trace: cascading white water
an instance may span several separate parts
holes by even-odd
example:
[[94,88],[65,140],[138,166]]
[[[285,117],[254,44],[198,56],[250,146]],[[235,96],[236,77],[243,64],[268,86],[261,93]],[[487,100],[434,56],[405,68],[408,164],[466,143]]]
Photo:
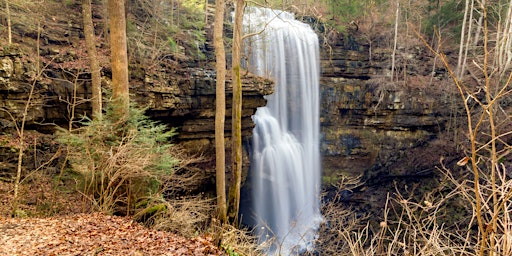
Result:
[[260,237],[262,242],[274,240],[270,254],[289,255],[299,251],[311,249],[321,217],[319,207],[320,174],[321,172],[319,146],[319,45],[317,36],[308,25],[297,21],[292,13],[263,8],[247,8],[244,18],[245,33],[256,33],[245,41],[245,50],[248,57],[247,68],[255,74],[271,78],[275,81],[275,93],[267,97],[267,106],[258,109],[253,118],[256,126],[253,132],[252,164],[251,168],[255,217],[262,231]]

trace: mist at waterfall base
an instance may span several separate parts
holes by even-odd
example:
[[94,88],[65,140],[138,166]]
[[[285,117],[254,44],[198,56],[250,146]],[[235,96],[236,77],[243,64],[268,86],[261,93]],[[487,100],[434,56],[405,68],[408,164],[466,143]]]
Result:
[[319,45],[317,36],[309,26],[296,20],[292,13],[263,8],[247,8],[244,17],[244,34],[262,31],[244,40],[244,46],[248,60],[245,65],[248,70],[255,74],[273,79],[275,83],[275,92],[267,97],[267,106],[259,108],[253,118],[256,125],[253,131],[250,177],[252,198],[252,213],[261,243],[271,243],[268,255],[294,255],[307,250],[312,250],[321,218],[319,203],[320,179],[321,172],[319,146]]

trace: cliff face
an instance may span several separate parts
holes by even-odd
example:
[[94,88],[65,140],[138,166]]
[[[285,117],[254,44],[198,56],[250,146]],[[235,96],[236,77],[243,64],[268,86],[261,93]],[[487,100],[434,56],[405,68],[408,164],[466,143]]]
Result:
[[322,61],[321,96],[321,129],[323,139],[321,145],[324,175],[327,180],[335,180],[338,174],[362,175],[368,179],[396,176],[421,174],[437,165],[440,155],[449,155],[449,147],[440,146],[439,136],[447,129],[447,125],[452,125],[450,117],[456,114],[457,106],[453,103],[457,96],[450,85],[443,82],[444,70],[439,68],[433,72],[426,62],[428,54],[420,47],[415,48],[415,55],[397,53],[397,58],[399,77],[406,77],[405,82],[391,82],[390,76],[385,76],[391,69],[391,51],[386,51],[376,47],[373,50],[364,38],[355,31],[351,36],[336,36],[324,41],[321,56]]
[[[180,132],[179,139],[214,138],[215,93],[215,72],[204,68],[189,68],[185,67],[178,70],[170,68],[162,70],[158,78],[146,77],[142,79],[132,78],[130,86],[133,100],[143,107],[148,107],[148,114],[174,127],[178,127]],[[76,75],[76,83],[65,74],[66,70],[60,70],[64,74],[58,74],[59,70],[47,69],[43,71],[41,76],[37,76],[35,65],[22,56],[21,52],[15,50],[11,52],[0,52],[1,65],[0,70],[0,96],[2,100],[0,106],[3,110],[0,114],[0,124],[2,129],[14,128],[13,118],[17,119],[21,116],[33,84],[34,89],[26,122],[30,126],[47,121],[58,124],[65,124],[70,114],[66,107],[70,103],[74,93],[80,101],[90,98],[91,94],[88,73]],[[266,102],[263,96],[273,93],[273,86],[271,81],[263,79],[248,74],[243,77],[244,104],[243,115],[243,135],[249,136],[253,127],[251,117],[257,107],[264,106]],[[87,102],[77,103],[76,110],[76,115],[81,115],[89,113],[91,105]],[[231,88],[230,78],[227,78],[227,99],[229,104]],[[103,76],[104,88],[109,88],[109,81],[107,76]],[[228,122],[231,110],[227,108]],[[231,128],[229,122],[225,128]]]
[[[215,77],[215,72],[210,69],[201,67],[196,63],[190,67],[183,66],[179,68],[168,66],[144,76],[131,75],[130,88],[133,101],[148,109],[147,114],[170,127],[176,127],[178,132],[174,142],[184,147],[187,153],[194,155],[203,155],[205,160],[200,181],[196,184],[198,190],[202,186],[209,186],[213,176],[215,166],[214,161]],[[75,118],[90,114],[90,105],[87,101],[91,96],[89,74],[73,68],[44,68],[39,76],[35,63],[19,49],[13,48],[0,53],[1,64],[0,70],[0,127],[2,131],[14,131],[21,121],[26,104],[30,101],[26,123],[27,129],[33,129],[47,133],[52,133],[56,125],[66,126],[72,114],[73,97],[77,98],[74,112]],[[268,80],[245,74],[243,78],[243,108],[242,133],[246,140],[251,136],[254,125],[251,118],[257,107],[264,106],[266,102],[263,96],[273,93],[273,83]],[[62,54],[56,46],[49,46],[42,54],[43,59],[54,59]],[[226,136],[230,137],[231,124],[230,122],[231,110],[229,107],[226,111]],[[231,106],[231,80],[227,77],[227,106]],[[108,69],[103,75],[103,88],[110,88]],[[3,159],[14,159],[8,156],[9,151],[1,150],[5,154]],[[246,154],[245,161],[246,171],[248,166],[248,159]]]

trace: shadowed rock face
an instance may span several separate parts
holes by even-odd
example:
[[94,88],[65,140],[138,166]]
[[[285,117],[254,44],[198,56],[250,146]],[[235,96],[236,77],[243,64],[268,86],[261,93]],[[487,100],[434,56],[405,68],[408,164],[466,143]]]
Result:
[[428,55],[421,49],[416,47],[417,57],[397,54],[397,63],[409,62],[409,70],[399,71],[408,75],[407,82],[391,82],[391,78],[384,75],[390,68],[391,53],[380,49],[374,49],[371,59],[369,45],[356,35],[346,37],[338,36],[325,40],[322,50],[321,103],[321,128],[322,136],[321,147],[324,175],[332,179],[341,174],[361,175],[370,179],[385,176],[410,175],[432,167],[438,162],[439,156],[446,152],[435,151],[436,156],[425,157],[418,154],[418,150],[431,154],[428,149],[433,147],[430,144],[436,141],[440,132],[444,131],[450,116],[456,114],[457,106],[453,103],[457,96],[448,86],[443,85],[441,77],[430,77],[432,71],[427,65],[417,61]]
[[[133,101],[143,107],[147,107],[149,115],[162,121],[172,127],[178,127],[179,133],[178,140],[214,138],[215,94],[215,71],[201,68],[183,68],[179,70],[169,68],[168,70],[162,70],[160,74],[153,74],[154,77],[132,77],[130,87]],[[73,79],[52,69],[45,70],[42,77],[36,77],[34,67],[30,62],[23,63],[23,55],[17,52],[12,53],[0,52],[0,97],[3,110],[0,114],[0,124],[2,128],[14,128],[10,114],[17,119],[22,113],[32,85],[35,84],[32,102],[27,119],[29,125],[46,122],[61,124],[67,123],[69,113],[68,106],[76,89],[76,97],[80,100],[91,98],[91,92],[88,74],[78,75],[77,83],[73,84]],[[266,101],[263,96],[273,92],[273,85],[271,81],[259,78],[247,73],[243,78],[244,107],[243,112],[243,136],[250,136],[253,124],[250,118],[257,108],[265,105]],[[76,115],[90,115],[90,102],[78,102],[75,111]],[[230,106],[231,94],[231,84],[228,76],[227,83],[227,105]],[[229,137],[231,109],[227,109],[226,127]],[[103,76],[103,86],[109,88],[110,81],[108,76]]]
[[[182,145],[190,155],[202,155],[205,160],[201,165],[202,178],[198,178],[197,189],[208,187],[214,179],[214,162],[215,72],[207,67],[199,67],[199,63],[192,63],[191,67],[182,67],[168,66],[159,70],[153,70],[149,76],[146,72],[134,71],[130,79],[131,99],[140,106],[148,108],[147,115],[171,127],[177,128],[178,134],[174,139],[173,143]],[[53,133],[55,125],[67,127],[70,115],[72,99],[76,94],[75,118],[85,115],[90,116],[90,103],[84,99],[91,98],[90,78],[88,73],[81,73],[75,68],[61,69],[53,67],[44,69],[42,76],[37,76],[36,67],[29,56],[14,48],[0,53],[0,123],[1,131],[15,130],[15,121],[20,122],[33,84],[34,91],[26,120],[26,129],[33,129],[46,133]],[[242,78],[243,99],[242,134],[246,141],[251,136],[254,125],[251,118],[257,108],[266,105],[265,95],[273,93],[273,82],[250,74],[244,74]],[[227,77],[226,99],[227,103],[225,131],[229,142],[231,127],[231,78]],[[104,70],[102,77],[102,87],[110,88],[109,70]],[[249,161],[246,154],[244,166],[248,170]],[[226,144],[228,159],[230,146]],[[47,51],[49,55],[58,51]]]

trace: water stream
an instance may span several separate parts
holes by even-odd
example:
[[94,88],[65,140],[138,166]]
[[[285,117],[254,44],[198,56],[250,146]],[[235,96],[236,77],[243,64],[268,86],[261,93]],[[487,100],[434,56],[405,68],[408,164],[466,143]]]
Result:
[[319,209],[320,176],[321,170],[319,148],[319,45],[317,36],[309,26],[296,20],[291,13],[263,8],[247,8],[244,23],[245,34],[259,32],[244,41],[246,56],[248,56],[247,68],[255,74],[271,78],[275,81],[275,93],[267,97],[267,106],[258,109],[253,118],[256,125],[253,135],[252,162],[251,171],[253,186],[253,205],[261,242],[273,243],[268,254],[293,255],[300,251],[311,249],[321,217]]

